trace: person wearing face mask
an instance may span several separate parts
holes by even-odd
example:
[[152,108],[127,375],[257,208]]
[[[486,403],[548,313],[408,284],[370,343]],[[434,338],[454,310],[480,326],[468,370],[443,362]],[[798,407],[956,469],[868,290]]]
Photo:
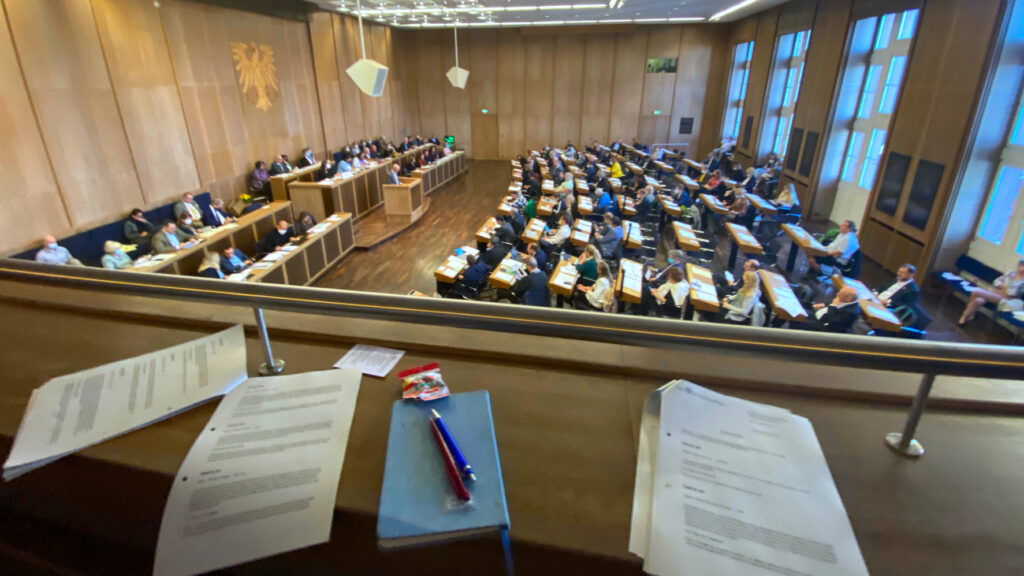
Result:
[[185,235],[190,239],[197,237],[199,227],[191,217],[187,215],[183,215],[177,222],[177,228],[179,232]]
[[281,248],[289,243],[294,234],[292,229],[287,221],[282,219],[278,223],[276,229],[267,234],[260,242],[260,250],[263,254],[281,250]]
[[46,235],[43,239],[43,247],[35,254],[35,261],[40,263],[51,264],[79,266],[83,266],[82,262],[72,256],[70,252],[65,248],[59,245],[55,237],[51,235]]
[[314,165],[316,161],[310,148],[303,148],[302,156],[298,162],[298,167],[302,168]]
[[134,261],[125,252],[121,243],[114,241],[108,241],[104,243],[104,254],[101,259],[101,264],[103,268],[113,270],[121,270],[130,267]]
[[125,220],[123,230],[124,235],[129,244],[133,244],[137,246],[134,255],[139,256],[150,253],[152,239],[157,230],[155,226],[145,218],[143,211],[137,208],[131,211],[129,218]]

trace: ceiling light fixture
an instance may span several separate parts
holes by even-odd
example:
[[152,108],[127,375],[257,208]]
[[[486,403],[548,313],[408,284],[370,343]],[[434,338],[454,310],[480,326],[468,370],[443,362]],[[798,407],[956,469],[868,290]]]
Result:
[[362,92],[374,97],[380,97],[383,92],[388,72],[388,67],[366,57],[365,43],[362,18],[361,0],[357,0],[358,22],[362,52],[362,58],[347,68],[346,73],[352,79]]
[[708,19],[711,21],[717,21],[737,11],[752,5],[760,0],[745,0],[715,14]]

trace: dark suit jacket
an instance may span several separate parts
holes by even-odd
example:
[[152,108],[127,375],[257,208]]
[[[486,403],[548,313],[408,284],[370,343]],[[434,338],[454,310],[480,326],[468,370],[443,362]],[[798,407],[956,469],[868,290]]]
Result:
[[203,277],[217,279],[221,279],[222,277],[215,268],[206,268],[198,273],[198,276]]
[[536,261],[539,270],[547,270],[547,254],[542,250],[538,250],[534,257]]
[[549,306],[550,302],[548,297],[547,286],[548,277],[538,269],[533,272],[528,274],[516,282],[511,289],[512,293],[518,297],[525,304],[533,306]]
[[915,282],[911,281],[906,285],[898,290],[890,299],[888,307],[891,309],[903,306],[909,306],[917,302],[919,297],[919,290]]
[[[216,209],[211,204],[205,209],[203,211],[203,220],[208,226],[217,227],[227,222],[230,217],[228,214],[221,210]],[[219,214],[222,221],[219,223],[215,216],[215,212]]]
[[[222,255],[221,258],[221,270],[225,275],[237,273],[242,271],[245,268],[241,266],[234,266],[227,258]],[[246,255],[236,248],[234,254],[242,262],[249,259]]]
[[277,162],[273,162],[268,172],[270,175],[274,175],[286,173],[290,171],[288,167],[283,163]]
[[289,240],[294,236],[294,232],[292,228],[288,228],[288,234],[281,235],[276,228],[262,238],[259,246],[259,250],[266,253],[273,252],[278,247],[288,244]]
[[311,162],[304,156],[299,159],[297,166],[300,168],[302,168],[310,166],[314,164],[314,162]]
[[506,252],[499,246],[495,246],[481,254],[481,260],[492,269],[499,264],[504,259]]
[[388,172],[387,181],[388,184],[396,185],[400,185],[401,183],[399,179],[398,174],[394,172],[389,170]]
[[504,221],[495,231],[495,233],[502,242],[514,245],[516,242],[516,234],[511,224],[507,221]]
[[488,275],[490,271],[490,267],[482,260],[478,260],[475,264],[469,267],[464,271],[462,280],[465,285],[471,287],[478,287]]
[[829,305],[826,312],[817,322],[818,324],[817,329],[823,331],[841,333],[846,333],[850,331],[860,314],[859,304],[856,302],[841,308]]

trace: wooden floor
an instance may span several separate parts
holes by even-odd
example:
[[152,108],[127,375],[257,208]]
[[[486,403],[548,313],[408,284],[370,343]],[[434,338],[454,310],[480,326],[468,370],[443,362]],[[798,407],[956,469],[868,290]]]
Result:
[[[404,294],[414,290],[433,295],[436,286],[433,273],[438,264],[458,246],[475,244],[474,233],[487,218],[496,214],[497,204],[506,192],[511,176],[510,164],[506,161],[472,160],[466,175],[444,186],[430,196],[430,210],[416,225],[390,240],[366,252],[358,251],[349,255],[337,267],[320,278],[314,286],[373,292]],[[940,308],[941,296],[934,287],[926,286],[922,293],[922,305],[935,319],[926,332],[929,340],[994,344],[1010,344],[1013,338],[1007,331],[997,326],[987,331],[987,319],[981,315],[965,327],[956,326],[963,304],[954,298]],[[893,281],[893,275],[868,259],[864,259],[861,279],[869,286],[882,289]],[[721,272],[728,257],[732,241],[723,235],[719,240],[715,258],[710,267],[715,272]],[[822,232],[835,225],[825,221],[805,223],[806,228],[813,232]],[[667,235],[658,254],[657,263],[663,266],[669,239]]]

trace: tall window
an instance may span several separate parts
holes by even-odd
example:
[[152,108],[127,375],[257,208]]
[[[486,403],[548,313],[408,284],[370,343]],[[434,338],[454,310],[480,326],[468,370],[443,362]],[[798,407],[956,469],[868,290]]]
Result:
[[[902,86],[910,44],[914,34],[919,11],[914,9],[899,13],[887,14],[876,18],[874,38],[858,100],[856,113],[847,145],[841,177],[841,189],[848,186],[856,186],[862,190],[856,193],[870,192],[874,185],[884,150],[891,118]],[[865,147],[865,135],[870,135]]]
[[999,167],[994,180],[977,233],[978,238],[995,245],[994,251],[1009,256],[1012,249],[1015,257],[1024,257],[1024,203],[1022,191],[1024,187],[1024,101],[1018,103],[1017,112],[1014,117],[1014,124],[1006,145],[1001,154]]
[[782,91],[781,100],[776,95],[775,99],[769,98],[769,105],[775,108],[770,110],[766,122],[776,121],[771,150],[781,157],[786,154],[789,141],[789,134],[803,76],[805,58],[810,39],[810,30],[779,36],[772,83],[773,87],[779,83]]
[[727,107],[723,129],[723,137],[738,139],[748,81],[750,64],[753,47],[753,41],[742,43],[735,45],[731,69],[727,102]]

